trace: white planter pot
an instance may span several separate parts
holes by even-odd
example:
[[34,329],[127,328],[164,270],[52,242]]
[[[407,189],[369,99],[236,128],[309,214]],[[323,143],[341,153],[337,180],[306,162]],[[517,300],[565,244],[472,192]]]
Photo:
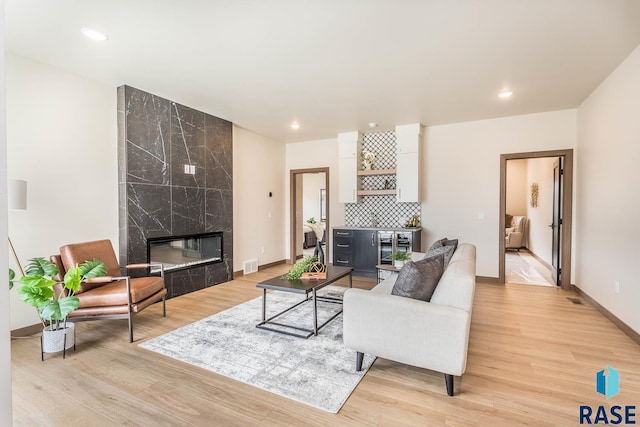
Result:
[[75,346],[75,323],[67,322],[65,328],[61,328],[57,330],[52,330],[50,325],[44,328],[42,334],[42,353],[53,353],[63,351]]
[[403,260],[395,260],[394,263],[394,267],[397,269],[402,269],[403,265],[404,267],[405,261]]

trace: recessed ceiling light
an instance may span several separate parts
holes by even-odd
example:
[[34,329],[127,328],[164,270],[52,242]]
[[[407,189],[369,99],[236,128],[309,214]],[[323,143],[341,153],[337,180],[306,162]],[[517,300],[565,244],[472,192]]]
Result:
[[370,128],[374,128],[378,126],[378,124],[374,122],[370,122],[369,124],[368,122],[368,125]]
[[503,91],[499,93],[498,96],[499,97],[504,99],[509,98],[513,95],[513,92],[511,91]]
[[300,128],[300,124],[296,122],[295,122],[291,124],[291,128],[295,130],[299,129]]
[[108,36],[101,32],[97,30],[90,28],[82,28],[81,31],[85,36],[92,40],[97,41],[104,41],[108,40]]

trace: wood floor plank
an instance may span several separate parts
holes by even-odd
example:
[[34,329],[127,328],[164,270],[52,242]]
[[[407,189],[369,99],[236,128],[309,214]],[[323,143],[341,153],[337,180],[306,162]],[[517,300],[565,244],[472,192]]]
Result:
[[[447,397],[443,374],[382,359],[377,360],[338,414],[331,414],[141,348],[137,344],[262,295],[255,285],[259,281],[285,273],[290,266],[278,265],[226,283],[168,300],[166,318],[161,317],[161,306],[157,304],[134,317],[135,344],[128,344],[126,321],[113,320],[77,323],[77,351],[69,353],[64,361],[60,355],[46,355],[46,362],[40,362],[39,336],[12,341],[13,419],[16,426],[51,425],[131,426],[166,425],[227,426],[393,426],[438,425],[456,426],[577,425],[579,404],[640,404],[640,347],[585,301],[576,305],[567,298],[579,298],[577,294],[550,287],[478,283],[472,319],[467,371],[463,377],[455,379],[456,396]],[[608,365],[621,372],[621,393],[607,401],[595,392],[595,373]],[[368,289],[375,285],[374,279],[354,278],[353,287]],[[341,280],[338,285],[347,286],[347,280]],[[37,399],[40,403],[36,408],[31,402]]]

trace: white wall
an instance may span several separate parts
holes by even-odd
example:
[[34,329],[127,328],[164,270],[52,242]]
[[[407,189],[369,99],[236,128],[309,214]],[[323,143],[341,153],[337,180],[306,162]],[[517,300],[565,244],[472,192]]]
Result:
[[[640,283],[637,265],[640,258],[640,192],[637,187],[640,180],[640,122],[638,116],[640,109],[640,47],[638,47],[629,56],[583,103],[578,110],[578,141],[579,147],[578,166],[577,243],[576,252],[577,260],[576,285],[640,334],[640,316],[637,311],[640,298]],[[620,282],[620,294],[615,293],[615,280]]]
[[[285,166],[287,175],[285,193],[289,195],[289,172],[293,169],[300,169],[326,167],[330,167],[329,178],[329,208],[328,217],[330,221],[330,227],[332,227],[344,225],[344,214],[345,204],[338,202],[338,143],[337,139],[321,140],[287,144],[285,149],[286,157],[286,162]],[[288,242],[290,238],[289,221],[289,198],[285,200],[286,219],[285,242]],[[327,230],[327,248],[332,258],[331,249],[331,230]],[[286,243],[286,256],[289,257],[289,245]]]
[[[243,261],[257,258],[260,265],[283,260],[285,256],[285,223],[285,200],[289,199],[288,188],[285,192],[285,149],[284,144],[269,139],[234,125],[233,130],[233,157],[234,255],[234,271],[242,270]],[[269,197],[269,191],[274,195]]]
[[527,159],[519,159],[517,160],[511,160],[507,161],[506,182],[506,213],[515,216],[527,216]]
[[[529,190],[529,195],[526,215],[529,220],[528,245],[528,249],[548,264],[552,263],[552,229],[548,227],[553,221],[553,166],[557,158],[538,158],[527,160],[527,187]],[[530,204],[530,187],[534,182],[538,184],[538,206],[534,208]]]
[[306,222],[309,218],[314,217],[316,222],[320,222],[320,190],[325,188],[326,178],[324,173],[307,173],[302,174],[303,180],[303,220]]
[[[4,276],[0,283],[0,425],[7,426],[12,426],[12,403],[11,370],[10,315],[9,293],[6,274],[8,253],[7,245],[2,244],[0,248],[0,270]],[[0,0],[0,151],[3,155],[0,161],[0,239],[5,242],[7,234],[7,197],[6,190],[7,176],[6,147],[6,122],[5,99],[5,62],[4,39],[4,0]]]
[[430,127],[425,128],[421,163],[423,184],[422,203],[423,248],[442,237],[457,238],[477,245],[477,272],[479,276],[498,277],[499,240],[504,232],[499,228],[500,154],[576,148],[576,110],[558,111]]
[[[67,243],[104,238],[111,239],[116,249],[118,244],[117,150],[116,123],[116,88],[46,65],[8,53],[6,57],[7,105],[7,154],[9,178],[26,180],[28,184],[28,211],[9,211],[9,233],[23,266],[31,258],[39,256],[47,257],[57,252],[60,246]],[[35,309],[21,302],[15,292],[11,292],[11,329],[39,323]]]

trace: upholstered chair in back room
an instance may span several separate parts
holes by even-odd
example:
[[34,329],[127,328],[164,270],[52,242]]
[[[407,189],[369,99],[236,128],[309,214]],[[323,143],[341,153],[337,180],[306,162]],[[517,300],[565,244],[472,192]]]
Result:
[[519,250],[520,248],[525,247],[527,243],[526,239],[527,227],[527,217],[523,216],[512,216],[509,224],[508,222],[505,231],[505,247],[508,249],[514,249]]

